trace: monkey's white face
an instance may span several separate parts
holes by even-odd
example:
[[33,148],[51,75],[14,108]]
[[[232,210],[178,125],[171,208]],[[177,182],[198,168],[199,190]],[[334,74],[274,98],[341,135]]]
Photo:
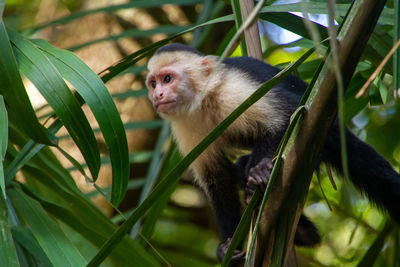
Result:
[[151,71],[147,77],[146,85],[147,85],[149,92],[149,97],[152,102],[155,109],[162,115],[178,115],[188,111],[193,100],[194,94],[190,88],[188,88],[189,83],[186,79],[184,73],[177,68],[167,66],[155,71]]

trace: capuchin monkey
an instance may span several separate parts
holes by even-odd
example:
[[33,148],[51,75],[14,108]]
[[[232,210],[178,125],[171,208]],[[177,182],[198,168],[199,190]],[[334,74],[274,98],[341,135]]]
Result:
[[[277,74],[280,70],[259,60],[247,57],[226,58],[216,69],[217,57],[207,56],[192,48],[181,44],[170,44],[157,50],[148,63],[149,72],[146,83],[149,91],[149,97],[160,116],[170,121],[174,137],[182,154],[186,155],[212,130],[261,85]],[[224,131],[221,136],[208,147],[193,163],[191,167],[197,183],[205,192],[213,206],[222,239],[217,251],[217,258],[222,261],[241,216],[241,205],[238,193],[239,188],[244,189],[247,202],[257,187],[265,190],[272,167],[272,158],[287,128],[291,115],[295,110],[307,86],[298,76],[290,75],[249,108]],[[368,145],[346,130],[346,137],[348,157],[348,168],[352,182],[361,192],[366,194],[377,206],[386,210],[399,224],[400,220],[400,178],[388,162]],[[342,172],[339,129],[337,119],[329,132],[319,160]],[[316,228],[303,214],[299,222],[294,242],[299,245],[313,245],[319,242],[320,238]],[[238,159],[235,165],[226,156],[238,149],[250,149],[251,153]],[[239,250],[235,250],[232,262],[240,262],[245,258],[245,254]]]

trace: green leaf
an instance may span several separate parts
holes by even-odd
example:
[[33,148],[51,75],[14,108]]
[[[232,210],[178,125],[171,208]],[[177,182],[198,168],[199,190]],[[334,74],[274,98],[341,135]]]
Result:
[[6,199],[6,194],[5,179],[4,172],[3,163],[6,153],[8,141],[8,122],[7,111],[4,102],[3,96],[0,95],[0,189],[3,195],[3,198]]
[[375,80],[372,84],[371,82],[369,93],[369,101],[371,106],[379,106],[383,104],[381,96],[379,92],[379,88],[377,86],[377,80],[379,79],[375,79]]
[[[45,146],[42,144],[38,144],[32,140],[29,140],[25,145],[18,153],[18,154],[13,155],[14,157],[12,161],[8,166],[5,172],[5,178],[7,185],[20,169]],[[14,152],[10,152],[8,153],[14,154]]]
[[[303,21],[304,19],[290,13],[279,12],[269,13],[265,13],[261,12],[259,16],[261,20],[262,19],[273,23],[281,27],[297,34],[303,37],[312,40],[311,36],[309,32],[305,26]],[[319,34],[321,41],[329,37],[328,35],[327,28],[317,23],[311,22],[317,30]]]
[[110,154],[113,175],[112,184],[112,196],[111,201],[114,205],[118,205],[122,200],[126,192],[129,176],[129,154],[125,130],[117,109],[106,87],[99,77],[85,64],[75,55],[68,51],[55,48],[48,43],[42,40],[36,40],[33,42],[41,48],[46,54],[50,60],[65,79],[69,81],[91,109],[98,123],[103,135]]
[[[393,80],[394,89],[397,90],[400,88],[400,52],[398,48],[394,53],[393,58]],[[396,16],[392,16],[393,22],[393,42],[396,43],[400,38],[400,16],[398,15]],[[400,2],[399,0],[395,0],[394,3],[394,14],[399,14],[400,12]]]
[[[378,66],[389,52],[393,45],[393,36],[384,29],[383,25],[377,25],[375,28],[373,33],[368,41],[368,45],[364,54],[363,53],[363,58],[364,58],[373,63],[373,66]],[[393,58],[390,58],[388,62],[383,69],[387,72],[392,73],[393,69],[393,65],[391,63]]]
[[27,223],[32,231],[32,233],[47,256],[53,266],[69,266],[73,267],[78,266],[86,266],[86,261],[72,243],[65,235],[55,221],[49,217],[38,202],[24,193],[19,188],[13,187],[9,189],[9,196],[14,206],[17,213],[21,219]]
[[350,122],[352,118],[360,112],[363,108],[367,106],[368,102],[368,98],[364,97],[357,98],[355,97],[359,90],[364,84],[366,81],[366,79],[362,77],[361,73],[356,73],[350,83],[347,89],[343,99],[344,103],[344,118],[346,122],[346,123]]
[[[198,25],[203,23],[210,19],[214,18],[223,11],[226,7],[224,2],[222,1],[204,0],[202,4],[202,9],[196,19],[195,25]],[[207,27],[203,29],[197,29],[193,32],[193,36],[190,41],[189,45],[193,47],[199,47],[203,44],[207,42],[208,42],[208,35],[209,37],[211,32],[212,28],[213,27]]]
[[[11,162],[6,170],[6,183],[10,182],[11,180],[19,170],[27,164],[31,164],[35,162],[45,170],[52,173],[53,180],[57,180],[57,182],[73,190],[78,190],[73,179],[50,151],[51,150],[42,144],[38,144],[33,141],[26,138],[12,125],[10,125],[10,140],[17,145],[24,147],[18,152],[14,149],[8,151],[9,158]],[[53,126],[57,128],[50,127],[51,131],[57,131],[62,125],[56,121],[55,121]]]
[[15,267],[20,266],[15,248],[13,239],[11,233],[8,216],[8,208],[4,199],[2,195],[0,195],[0,252],[0,266]]
[[[23,167],[22,172],[26,180],[26,185],[22,187],[29,195],[39,201],[47,212],[63,222],[85,238],[95,246],[100,247],[117,228],[117,226],[95,206],[79,191],[74,183],[70,174],[59,162],[59,161],[48,147],[44,147],[38,154]],[[120,246],[110,254],[110,260],[117,266],[131,266],[132,262],[136,262],[139,266],[157,266],[158,264],[150,254],[142,247],[131,239],[127,237],[121,241]],[[17,154],[16,152],[7,155],[13,156]]]
[[[277,5],[270,5],[263,8],[261,12],[299,12],[303,13],[305,10],[311,14],[328,14],[327,4],[324,2],[318,2],[312,1],[314,2],[307,4],[309,5],[304,5],[304,2],[300,3],[287,4]],[[382,13],[379,19],[379,23],[388,24],[393,25],[394,12],[393,8],[385,8]],[[350,8],[350,4],[340,4],[336,3],[334,7],[335,7],[334,11],[336,16],[342,16],[342,17],[346,15],[349,8]]]
[[[230,0],[234,16],[235,26],[236,30],[235,33],[238,30],[243,23],[239,0]],[[240,45],[242,56],[248,56],[247,51],[247,47],[244,35],[240,42]]]
[[[168,188],[166,188],[166,193],[161,196],[148,212],[146,215],[146,217],[141,229],[141,233],[140,237],[144,237],[148,239],[153,235],[154,229],[156,224],[160,217],[165,206],[167,205],[171,195],[177,187],[179,181],[177,180],[176,182],[168,185]],[[160,175],[160,177],[166,177],[167,171],[171,169],[164,166],[165,165],[171,165],[175,166],[182,158],[175,144],[170,147],[167,155],[163,159]]]
[[5,106],[4,99],[2,95],[0,95],[0,143],[0,159],[4,159],[6,152],[7,148],[8,132],[8,122],[7,111]]
[[161,153],[164,145],[167,139],[169,138],[170,134],[170,126],[168,122],[164,121],[163,126],[160,133],[154,150],[152,159],[150,164],[148,173],[146,178],[146,182],[143,188],[139,199],[139,203],[142,203],[144,200],[149,194],[153,188],[156,183],[160,169],[161,165]]
[[368,249],[361,260],[357,265],[357,266],[362,267],[374,266],[374,262],[375,263],[377,258],[382,251],[383,248],[385,244],[385,241],[388,235],[393,231],[395,227],[395,223],[390,220],[389,220],[385,223],[384,227],[380,233],[376,238],[373,243]]
[[73,95],[57,70],[45,55],[28,40],[24,39],[16,32],[10,31],[11,40],[15,48],[14,50],[21,70],[24,74],[36,87],[45,98],[68,131],[82,153],[88,165],[90,171],[94,179],[96,179],[100,168],[100,156],[97,143],[92,130],[77,100]]
[[[37,190],[33,191],[30,187],[24,186],[24,190],[32,197],[41,203],[41,204],[46,211],[73,229],[94,245],[98,247],[105,242],[110,235],[116,230],[117,226],[107,217],[91,203],[78,192],[72,191],[63,186],[52,178],[52,173],[47,173],[47,170],[41,170],[36,167],[25,166],[23,172],[24,176],[28,180],[33,180],[37,181],[42,185],[46,192],[53,192],[57,195],[47,193],[46,197],[39,194]],[[124,238],[121,242],[119,247],[110,254],[110,259],[118,266],[131,266],[133,261],[139,266],[157,266],[158,264],[148,252],[141,246],[129,238]],[[43,153],[42,150],[39,154]]]
[[[137,178],[130,180],[128,183],[128,190],[136,190],[142,187],[145,183],[145,178]],[[94,189],[94,190],[91,191],[85,194],[86,198],[90,199],[91,198],[95,197],[101,193],[99,191]],[[101,190],[106,193],[111,193],[111,186],[107,186],[109,187],[105,187]]]
[[24,228],[20,226],[15,226],[11,229],[13,237],[16,241],[17,242],[23,247],[33,256],[44,266],[52,266],[52,265],[48,258],[42,249],[30,230],[26,228]]
[[44,127],[39,123],[24,87],[11,46],[5,26],[2,19],[0,17],[0,49],[1,53],[0,60],[0,92],[4,97],[10,112],[14,113],[16,118],[14,122],[20,128],[24,130],[30,138],[37,142],[49,145],[53,144],[48,135]]
[[[315,1],[311,3],[297,3],[289,4],[271,5],[267,6],[262,9],[262,12],[302,12],[302,13],[306,11],[311,14],[328,14],[328,10],[327,5],[325,2],[315,2]],[[339,16],[343,16],[346,15],[348,8],[349,10],[350,4],[336,4],[335,7],[334,12],[335,10],[335,15]]]
[[[154,152],[154,156],[151,161],[145,184],[140,195],[139,204],[141,204],[148,196],[156,183],[161,177],[165,178],[168,170],[166,167],[171,161],[177,163],[181,158],[181,157],[175,143],[171,144],[166,154],[161,158],[163,146],[164,146],[170,134],[170,126],[168,122],[164,121],[163,127],[158,138]],[[150,238],[153,232],[154,226],[156,222],[159,218],[162,211],[170,198],[170,196],[176,188],[178,181],[169,185],[169,189],[166,189],[167,193],[163,194],[153,206],[147,214],[141,230],[141,237]],[[131,237],[135,237],[135,235],[139,229],[139,223],[137,223],[131,232]]]

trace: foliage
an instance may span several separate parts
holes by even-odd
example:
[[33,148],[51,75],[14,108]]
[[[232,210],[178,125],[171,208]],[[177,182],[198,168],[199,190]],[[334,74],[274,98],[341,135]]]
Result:
[[[207,52],[223,55],[236,31],[232,9],[228,3],[208,0],[168,0],[168,4],[176,5],[189,18],[185,25],[175,25],[164,9],[166,1],[135,1],[88,10],[83,8],[86,1],[55,1],[69,11],[69,15],[41,24],[35,24],[33,15],[40,9],[37,1],[0,1],[0,154],[0,266],[80,266],[101,264],[105,266],[156,266],[168,264],[174,266],[208,266],[217,264],[214,254],[218,240],[211,214],[201,201],[190,207],[184,206],[179,199],[180,193],[199,195],[195,188],[188,191],[180,178],[192,161],[243,111],[269,90],[280,77],[266,83],[252,98],[245,102],[186,157],[182,159],[169,137],[170,133],[168,124],[155,120],[144,122],[132,121],[122,122],[115,103],[119,99],[141,98],[146,95],[146,90],[130,91],[110,95],[105,84],[116,77],[134,73],[139,81],[143,79],[145,71],[139,63],[158,47],[174,39],[181,41],[189,39],[191,45]],[[393,266],[400,261],[398,252],[399,236],[397,226],[359,195],[347,181],[335,179],[338,190],[333,189],[323,167],[312,180],[304,212],[318,225],[324,241],[318,248],[297,248],[298,262],[303,265],[330,265],[347,266],[360,265]],[[399,111],[398,96],[400,73],[398,54],[386,64],[371,86],[367,97],[355,98],[357,93],[388,52],[399,35],[398,0],[388,1],[347,90],[343,98],[343,117],[350,128],[384,155],[397,169],[400,164]],[[328,46],[323,42],[309,60],[301,57],[294,66],[287,64],[315,45],[314,32],[322,40],[328,37],[326,27],[312,22],[312,33],[305,25],[305,19],[291,13],[306,11],[315,14],[327,14],[326,4],[315,0],[306,8],[301,4],[271,4],[276,1],[267,1],[259,15],[261,23],[270,22],[298,34],[300,39],[287,44],[273,44],[271,35],[263,34],[264,58],[270,63],[287,69],[282,75],[294,70],[300,77],[308,81],[312,80]],[[34,39],[43,31],[70,24],[95,14],[106,14],[117,17],[123,28],[122,32],[72,46],[69,50],[89,49],[102,42],[117,44],[122,39],[137,40],[143,47],[128,55],[98,75],[70,51],[57,48],[43,40]],[[158,139],[150,153],[135,151],[129,155],[125,132],[137,129],[159,129]],[[128,27],[118,12],[141,8],[160,23],[151,30]],[[32,82],[51,108],[51,112],[41,117],[37,115],[40,109],[34,109],[28,96],[26,79]],[[117,215],[111,219],[92,203],[91,196],[102,194],[114,207]],[[129,165],[141,161],[150,162],[145,179],[129,180]],[[96,183],[100,168],[110,164],[112,169],[112,183],[110,188],[100,188]],[[72,139],[85,160],[81,163],[57,144],[65,138]],[[76,169],[96,190],[88,194],[81,192],[71,174]],[[122,213],[117,207],[123,201],[127,191],[134,189],[138,200]],[[352,1],[341,1],[335,7],[336,20],[340,26]],[[238,231],[243,237],[248,230],[248,221],[253,208],[248,208]],[[100,155],[98,133],[102,133],[108,152],[108,156]],[[74,168],[67,169],[53,153],[59,150]],[[100,128],[94,129],[85,110],[86,106],[90,109]],[[160,33],[170,36],[155,42],[151,38]],[[202,224],[198,214],[211,219]],[[286,57],[275,57],[269,55],[284,53]],[[298,49],[295,53],[287,52],[287,48]],[[58,132],[63,126],[69,134]]]

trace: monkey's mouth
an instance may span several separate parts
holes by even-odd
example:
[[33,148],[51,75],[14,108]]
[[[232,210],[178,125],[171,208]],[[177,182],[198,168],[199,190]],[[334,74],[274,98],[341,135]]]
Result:
[[172,110],[170,109],[175,105],[176,101],[175,100],[172,100],[168,101],[163,101],[155,103],[155,107],[158,112],[169,113],[167,112]]

